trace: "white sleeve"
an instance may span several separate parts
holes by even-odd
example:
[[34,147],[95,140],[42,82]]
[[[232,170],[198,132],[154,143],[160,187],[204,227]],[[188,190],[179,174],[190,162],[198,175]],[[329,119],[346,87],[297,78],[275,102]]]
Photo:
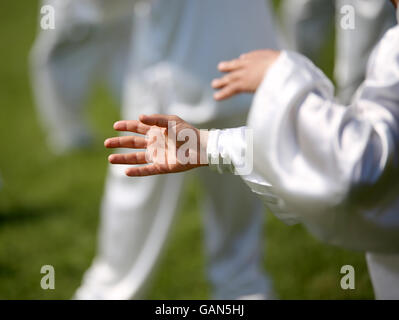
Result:
[[243,156],[247,149],[245,133],[247,129],[246,127],[240,127],[238,128],[220,130],[211,130],[208,136],[207,153],[209,166],[220,173],[229,173],[240,174],[236,171],[239,170],[239,164],[244,162]]
[[[356,95],[353,104],[347,107],[335,103],[333,87],[329,80],[307,59],[295,53],[284,52],[265,78],[255,98],[248,125],[254,130],[254,171],[271,184],[276,195],[283,200],[288,210],[293,212],[315,232],[323,237],[334,237],[349,238],[348,233],[362,233],[356,229],[371,225],[376,234],[384,235],[383,231],[399,233],[399,216],[392,211],[397,202],[399,158],[399,26],[389,31],[374,52],[369,64],[366,80]],[[360,248],[371,236],[365,235],[364,239],[359,238],[356,247]],[[334,242],[342,244],[340,240],[335,238]],[[344,225],[350,221],[351,225]]]
[[334,103],[333,88],[330,82],[309,60],[295,53],[284,52],[265,78],[256,96],[248,124],[254,129],[255,157],[255,169],[278,190],[280,194],[289,199],[295,206],[304,204],[307,209],[311,201],[322,206],[339,204],[354,193],[358,194],[379,182],[386,170],[396,166],[398,136],[399,100],[399,72],[398,49],[399,42],[389,44],[389,40],[399,40],[398,36],[385,39],[383,46],[378,47],[370,64],[366,81],[358,93],[352,106],[346,107]]
[[219,130],[210,130],[208,137],[207,152],[208,162],[211,169],[221,173],[229,173],[239,175],[250,188],[252,191],[260,196],[266,206],[277,216],[288,224],[293,224],[298,222],[297,217],[288,211],[283,200],[276,196],[270,183],[265,180],[264,177],[259,176],[257,172],[253,170],[253,131],[247,127],[234,128]]
[[[253,129],[254,141],[254,174],[258,180],[253,183],[253,190],[272,188],[272,192],[282,201],[286,210],[295,214],[298,220],[304,222],[314,234],[333,243],[356,248],[373,248],[376,241],[385,245],[392,239],[399,236],[399,217],[392,208],[398,204],[397,198],[399,183],[397,178],[399,167],[399,26],[389,31],[373,54],[365,83],[359,90],[352,105],[347,107],[335,103],[333,86],[327,78],[308,60],[302,56],[291,52],[283,52],[265,77],[255,97],[248,123],[249,128]],[[242,177],[248,181],[253,175]],[[233,150],[224,145],[223,150]]]

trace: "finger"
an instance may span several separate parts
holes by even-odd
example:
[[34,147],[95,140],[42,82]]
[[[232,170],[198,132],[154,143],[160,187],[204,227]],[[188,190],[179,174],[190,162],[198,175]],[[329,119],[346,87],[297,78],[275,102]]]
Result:
[[161,169],[160,167],[154,164],[153,164],[145,166],[128,168],[125,172],[127,176],[132,177],[136,177],[149,176],[162,174],[171,173]]
[[256,50],[246,53],[242,54],[240,57],[241,60],[245,59],[258,57],[267,55],[267,54],[269,50]]
[[139,149],[143,149],[147,147],[147,142],[145,138],[136,136],[124,136],[120,137],[116,137],[105,140],[104,144],[106,148],[126,148]]
[[213,80],[212,83],[212,87],[215,89],[220,89],[230,84],[235,81],[240,79],[243,76],[242,71],[235,71],[228,74],[221,78]]
[[214,94],[214,99],[219,101],[227,99],[241,92],[240,87],[238,84],[232,84],[234,85],[229,85],[225,87],[221,90],[219,91]]
[[227,85],[229,81],[228,77],[224,77],[216,79],[213,80],[211,84],[212,88],[216,89],[220,89]]
[[220,63],[219,62],[218,69],[221,72],[229,72],[237,70],[241,68],[245,65],[246,62],[240,59],[233,59],[235,60],[228,61],[224,61]]
[[140,164],[144,164],[148,163],[146,159],[146,153],[144,152],[133,152],[135,153],[123,154],[113,154],[108,157],[109,162],[112,164],[128,164],[133,165]]
[[122,120],[124,121],[119,121],[114,124],[114,129],[118,131],[127,131],[141,134],[145,135],[151,128],[151,127],[137,120]]
[[176,116],[170,115],[154,114],[152,115],[141,115],[140,117],[140,121],[144,124],[150,126],[156,126],[166,128],[168,128],[169,122],[173,121],[176,122],[180,119]]

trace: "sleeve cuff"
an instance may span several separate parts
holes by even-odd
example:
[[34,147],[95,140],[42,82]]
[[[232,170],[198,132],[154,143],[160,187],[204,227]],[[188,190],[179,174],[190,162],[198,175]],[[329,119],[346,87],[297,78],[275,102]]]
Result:
[[249,156],[245,153],[248,151],[247,144],[247,140],[248,130],[246,126],[238,128],[219,130],[212,130],[209,132],[207,150],[208,163],[211,169],[218,171],[220,173],[227,173],[242,174],[242,167],[248,168],[249,166],[252,171],[252,163],[248,164],[248,160],[252,162],[252,156]]

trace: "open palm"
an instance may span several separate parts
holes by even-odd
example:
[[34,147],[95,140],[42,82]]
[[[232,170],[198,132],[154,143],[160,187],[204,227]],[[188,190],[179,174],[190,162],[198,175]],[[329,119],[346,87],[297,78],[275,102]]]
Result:
[[207,165],[206,152],[206,147],[207,133],[195,128],[176,116],[162,115],[155,114],[150,116],[141,115],[139,120],[119,121],[114,124],[114,129],[118,131],[125,131],[143,135],[141,136],[124,136],[107,139],[104,144],[108,148],[126,148],[139,150],[132,153],[118,154],[113,154],[109,156],[109,162],[113,164],[142,165],[128,168],[125,173],[129,176],[145,176],[181,172],[196,168],[197,167]]

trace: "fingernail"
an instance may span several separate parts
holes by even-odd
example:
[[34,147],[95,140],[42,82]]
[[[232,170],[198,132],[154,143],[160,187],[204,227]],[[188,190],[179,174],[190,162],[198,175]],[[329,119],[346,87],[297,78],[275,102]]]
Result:
[[122,123],[122,121],[119,121],[115,122],[113,127],[115,128],[113,129],[117,129]]

